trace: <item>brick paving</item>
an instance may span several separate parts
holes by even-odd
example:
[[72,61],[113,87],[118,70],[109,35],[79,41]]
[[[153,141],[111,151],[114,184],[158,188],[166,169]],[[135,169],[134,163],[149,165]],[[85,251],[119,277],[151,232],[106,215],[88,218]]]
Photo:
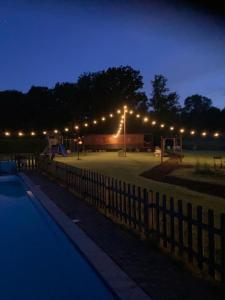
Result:
[[72,220],[79,220],[77,225],[100,247],[141,287],[151,296],[153,300],[193,300],[201,298],[205,300],[215,299],[225,299],[225,287],[212,285],[211,283],[202,280],[195,277],[185,270],[178,264],[173,262],[168,256],[164,255],[158,250],[142,241],[126,230],[115,224],[104,216],[100,214],[97,210],[86,202],[76,198],[62,186],[42,175],[32,172],[25,173],[32,179],[34,183],[40,187],[56,205],[62,209]]

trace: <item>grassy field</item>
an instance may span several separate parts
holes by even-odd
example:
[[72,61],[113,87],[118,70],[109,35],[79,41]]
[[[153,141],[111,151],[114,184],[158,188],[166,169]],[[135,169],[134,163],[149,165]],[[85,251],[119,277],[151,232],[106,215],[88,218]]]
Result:
[[[132,183],[145,188],[153,190],[153,191],[163,193],[169,196],[173,196],[175,200],[182,199],[185,203],[189,202],[195,205],[200,205],[207,209],[209,208],[213,209],[217,215],[225,211],[225,199],[204,194],[189,190],[189,189],[165,183],[155,181],[139,176],[142,172],[150,169],[160,163],[160,159],[155,157],[152,153],[128,153],[127,157],[118,157],[117,152],[104,152],[100,153],[87,153],[87,155],[81,154],[81,160],[77,160],[76,156],[68,157],[57,157],[56,160],[70,165],[97,171],[108,176],[112,176],[127,182]],[[195,164],[198,159],[205,162],[213,162],[212,157],[216,154],[212,153],[185,153],[186,155],[185,162]],[[225,157],[225,152],[221,154]]]
[[193,168],[183,169],[179,169],[173,172],[171,175],[182,178],[194,180],[204,182],[216,183],[217,184],[225,185],[225,169],[223,170],[219,169],[219,174],[209,175],[197,174],[195,168],[196,164],[200,164],[200,167],[204,167],[205,164],[207,164],[207,170],[208,168],[213,171],[214,171],[214,161],[213,157],[218,156],[222,157],[223,163],[224,166],[225,164],[225,152],[219,152],[199,151],[185,151],[184,154],[184,158],[183,162],[187,164],[190,164],[194,166]]

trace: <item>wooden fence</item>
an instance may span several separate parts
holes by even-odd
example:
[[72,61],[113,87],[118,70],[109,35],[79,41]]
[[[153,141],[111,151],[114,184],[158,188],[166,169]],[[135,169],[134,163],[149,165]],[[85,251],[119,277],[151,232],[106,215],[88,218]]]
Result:
[[30,170],[35,170],[37,166],[37,155],[33,153],[26,153],[12,154],[8,154],[0,153],[0,161],[13,161],[16,163],[18,172],[19,171]]
[[194,207],[189,203],[185,206],[181,200],[176,201],[172,198],[168,199],[167,195],[161,195],[158,193],[123,182],[117,179],[108,177],[95,172],[66,165],[62,163],[41,159],[38,163],[38,168],[66,185],[72,192],[80,198],[85,200],[100,210],[102,213],[116,222],[122,224],[142,237],[153,241],[174,256],[179,257],[190,266],[211,278],[225,282],[225,214],[221,214],[216,220],[213,210],[204,211],[201,206]]

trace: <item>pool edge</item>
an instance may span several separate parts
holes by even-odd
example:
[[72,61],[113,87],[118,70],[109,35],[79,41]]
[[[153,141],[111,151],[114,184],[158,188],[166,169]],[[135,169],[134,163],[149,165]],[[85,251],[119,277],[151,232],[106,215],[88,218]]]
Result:
[[66,216],[62,210],[58,208],[55,204],[39,187],[35,185],[29,177],[22,173],[19,173],[19,177],[23,180],[37,200],[38,200],[47,211],[57,224],[62,228],[65,233],[93,267],[108,286],[119,299],[124,300],[151,300],[151,299],[119,266],[99,247],[86,235],[86,233],[75,224]]

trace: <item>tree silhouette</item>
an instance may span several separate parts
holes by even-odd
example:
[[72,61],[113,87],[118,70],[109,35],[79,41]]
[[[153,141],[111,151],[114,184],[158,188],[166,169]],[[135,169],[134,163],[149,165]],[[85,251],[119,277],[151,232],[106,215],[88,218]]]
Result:
[[170,92],[169,88],[167,86],[167,78],[166,78],[162,75],[155,75],[154,79],[151,82],[152,86],[152,90],[151,97],[149,100],[149,105],[150,109],[152,109],[156,117],[157,117],[166,121],[171,121],[177,119],[179,112],[180,114],[181,107],[179,103],[179,97],[177,93],[175,92]]

